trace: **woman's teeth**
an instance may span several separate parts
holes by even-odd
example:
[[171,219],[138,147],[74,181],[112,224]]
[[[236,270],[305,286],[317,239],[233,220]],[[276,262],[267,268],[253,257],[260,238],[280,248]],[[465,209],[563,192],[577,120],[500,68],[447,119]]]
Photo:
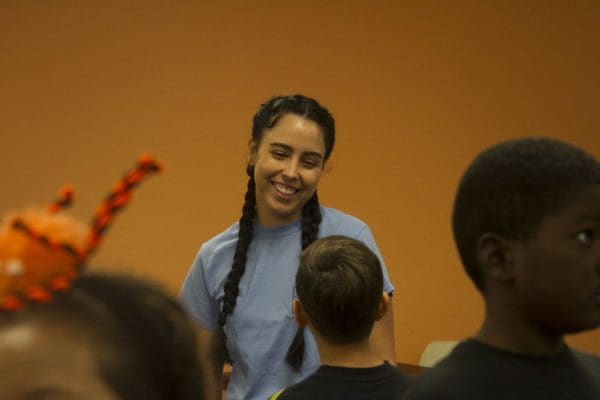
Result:
[[293,187],[285,185],[283,185],[275,183],[274,186],[277,191],[285,195],[291,195],[297,192],[297,189]]

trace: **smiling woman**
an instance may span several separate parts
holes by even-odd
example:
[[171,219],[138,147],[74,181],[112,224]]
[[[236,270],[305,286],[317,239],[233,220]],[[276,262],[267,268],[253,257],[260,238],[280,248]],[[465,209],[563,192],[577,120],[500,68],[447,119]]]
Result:
[[[318,204],[317,188],[322,171],[333,150],[335,139],[335,122],[329,111],[313,99],[300,95],[273,97],[262,105],[254,116],[252,134],[249,143],[247,173],[249,177],[242,215],[238,223],[203,244],[182,287],[182,302],[199,326],[199,336],[205,364],[212,366],[206,380],[210,398],[220,398],[220,379],[224,361],[229,360],[233,367],[227,393],[227,399],[265,399],[276,391],[297,382],[313,372],[319,366],[319,357],[314,339],[310,333],[298,328],[291,311],[294,289],[293,284],[298,266],[300,251],[318,238],[335,234],[348,236],[362,241],[382,259],[368,226],[357,218]],[[386,318],[375,325],[372,341],[385,360],[395,361],[391,307]],[[382,260],[385,291],[391,294],[394,290]]]
[[303,207],[315,193],[322,170],[325,148],[323,136],[317,123],[294,114],[287,114],[282,117],[277,125],[265,132],[260,145],[252,141],[250,146],[251,158],[254,162],[254,172],[256,189],[258,222],[264,227],[275,227],[287,224],[299,218]]

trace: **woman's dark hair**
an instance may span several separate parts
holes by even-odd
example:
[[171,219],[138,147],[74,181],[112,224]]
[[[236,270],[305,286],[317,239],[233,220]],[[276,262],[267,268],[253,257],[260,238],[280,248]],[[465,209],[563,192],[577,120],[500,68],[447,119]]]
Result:
[[196,342],[193,327],[177,301],[159,287],[141,280],[119,275],[85,274],[74,282],[71,289],[55,293],[52,302],[45,304],[31,303],[23,310],[16,312],[0,312],[0,326],[8,326],[23,323],[48,323],[70,329],[84,341],[88,339],[100,378],[123,400],[167,400],[201,400],[203,393],[201,367],[197,357]]
[[[327,109],[321,106],[316,100],[297,94],[288,96],[276,96],[261,105],[253,119],[252,138],[256,145],[260,144],[265,129],[272,129],[284,115],[289,114],[299,115],[316,123],[321,128],[325,144],[324,160],[328,159],[333,149],[335,141],[335,121]],[[249,178],[241,217],[239,221],[239,232],[231,270],[228,275],[224,288],[223,304],[219,317],[219,323],[222,329],[228,316],[233,312],[239,292],[239,283],[245,271],[248,247],[252,241],[256,202],[254,174],[254,165],[248,164],[246,171]],[[317,239],[321,218],[320,208],[316,191],[314,195],[303,207],[301,221],[301,244],[303,249]],[[304,348],[303,330],[299,329],[288,352],[287,360],[295,369],[299,369],[302,363]],[[223,351],[227,351],[223,333]]]

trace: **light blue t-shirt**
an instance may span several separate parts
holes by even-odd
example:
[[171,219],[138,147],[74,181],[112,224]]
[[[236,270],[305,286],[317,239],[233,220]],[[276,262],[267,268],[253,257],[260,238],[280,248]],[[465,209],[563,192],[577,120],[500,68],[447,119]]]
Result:
[[[296,332],[297,325],[291,310],[291,304],[294,297],[294,285],[301,247],[301,229],[299,220],[281,227],[267,228],[256,224],[252,241],[247,254],[246,270],[240,281],[240,291],[234,311],[228,318],[224,328],[233,368],[227,391],[227,399],[265,399],[278,390],[296,383],[314,372],[320,364],[318,352],[314,338],[309,330],[305,329],[306,347],[305,356],[301,371],[296,372],[285,361],[286,354]],[[233,255],[238,237],[238,222],[202,245],[182,287],[181,298],[184,308],[201,327],[213,331],[218,331],[218,316],[221,309],[226,279],[232,265]],[[383,270],[385,291],[391,293],[394,289],[391,283],[383,260],[367,225],[359,219],[331,208],[321,207],[322,219],[318,236],[343,235],[360,240],[379,256]]]

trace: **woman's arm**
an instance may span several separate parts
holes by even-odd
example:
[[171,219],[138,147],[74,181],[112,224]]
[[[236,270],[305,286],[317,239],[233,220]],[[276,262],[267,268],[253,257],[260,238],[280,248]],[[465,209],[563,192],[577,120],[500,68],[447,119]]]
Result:
[[220,400],[222,397],[222,382],[221,384],[224,362],[225,362],[223,354],[221,350],[221,336],[216,332],[201,328],[197,328],[198,353],[198,357],[202,366],[203,378],[202,376],[205,396],[204,398],[208,400]]

